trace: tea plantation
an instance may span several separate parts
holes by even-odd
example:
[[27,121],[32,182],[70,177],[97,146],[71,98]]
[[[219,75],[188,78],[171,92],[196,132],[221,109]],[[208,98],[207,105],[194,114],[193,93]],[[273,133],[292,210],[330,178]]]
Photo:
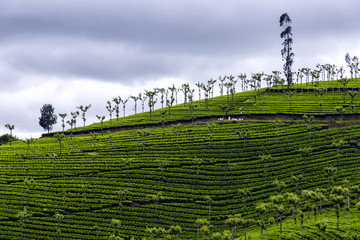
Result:
[[[198,239],[245,239],[244,225],[246,225],[246,239],[266,239],[278,239],[305,239],[321,239],[323,232],[326,239],[343,239],[346,234],[360,232],[360,223],[358,197],[360,193],[360,167],[359,156],[360,122],[358,118],[360,111],[360,97],[351,98],[346,92],[344,104],[344,90],[359,90],[360,79],[353,79],[345,89],[337,82],[322,82],[328,89],[322,96],[322,104],[320,113],[320,95],[310,83],[302,92],[299,84],[291,87],[296,91],[291,100],[291,113],[289,94],[283,93],[279,87],[261,89],[255,100],[253,90],[226,96],[210,98],[206,109],[206,100],[195,101],[192,106],[181,104],[173,106],[170,113],[162,113],[163,109],[152,111],[151,120],[149,111],[105,122],[102,128],[100,123],[65,131],[65,137],[61,140],[62,135],[44,134],[43,138],[25,141],[17,141],[0,146],[0,239]],[[315,121],[304,122],[303,114],[314,115]],[[343,119],[335,106],[345,106]],[[232,102],[233,108],[220,109],[219,105],[226,105]],[[339,221],[337,228],[337,213]],[[181,226],[180,231],[175,226]]]

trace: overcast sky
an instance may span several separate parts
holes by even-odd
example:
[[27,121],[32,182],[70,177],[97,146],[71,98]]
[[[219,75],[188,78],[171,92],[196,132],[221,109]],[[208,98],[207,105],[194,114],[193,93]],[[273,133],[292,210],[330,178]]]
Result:
[[[15,125],[14,135],[22,138],[39,137],[43,131],[39,124],[40,109],[44,103],[51,103],[55,108],[56,113],[69,113],[76,110],[76,106],[93,104],[88,113],[88,123],[94,122],[97,114],[107,116],[106,101],[118,96],[124,98],[158,87],[179,86],[184,83],[205,82],[211,78],[226,75],[250,74],[263,71],[268,74],[273,70],[282,70],[281,45],[279,18],[282,13],[287,13],[292,20],[294,61],[293,70],[303,67],[315,68],[317,63],[330,63],[346,67],[344,57],[347,52],[352,56],[360,56],[360,32],[359,17],[360,1],[356,0],[253,0],[249,1],[229,0],[127,0],[60,0],[0,0],[0,135],[8,132],[4,125],[8,123]],[[53,129],[61,130],[60,122]],[[132,112],[128,106],[128,113]]]

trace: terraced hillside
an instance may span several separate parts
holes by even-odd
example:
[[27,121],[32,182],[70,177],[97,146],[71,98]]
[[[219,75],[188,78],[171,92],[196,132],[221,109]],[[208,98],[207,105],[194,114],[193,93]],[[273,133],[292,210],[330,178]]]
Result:
[[[26,142],[14,142],[0,147],[1,220],[0,227],[0,239],[19,239],[23,233],[23,239],[106,239],[114,233],[113,219],[122,220],[118,235],[124,239],[150,237],[145,228],[162,227],[167,229],[174,224],[182,227],[179,239],[197,239],[196,219],[203,218],[210,219],[212,233],[232,229],[225,222],[229,215],[241,213],[244,218],[244,200],[238,189],[248,189],[252,193],[247,199],[247,218],[260,219],[260,215],[256,208],[260,202],[270,203],[270,197],[278,193],[273,184],[276,179],[286,184],[281,193],[297,191],[291,176],[304,175],[298,186],[300,190],[322,188],[329,201],[323,201],[324,210],[318,219],[328,221],[326,236],[331,239],[340,239],[344,232],[356,228],[360,222],[356,214],[356,192],[351,189],[351,225],[347,223],[347,210],[341,206],[340,215],[340,231],[336,230],[336,216],[330,194],[330,181],[323,168],[331,166],[338,168],[334,176],[334,185],[346,186],[343,180],[347,179],[352,186],[360,184],[359,146],[360,128],[355,115],[347,107],[348,123],[342,128],[333,120],[326,122],[326,116],[340,118],[334,107],[343,104],[343,91],[327,91],[323,97],[322,115],[319,109],[319,97],[312,92],[298,92],[293,96],[292,109],[290,114],[288,96],[281,92],[266,92],[262,89],[261,106],[259,101],[254,107],[253,91],[235,94],[234,99],[236,109],[228,112],[232,118],[245,118],[240,121],[217,121],[213,128],[201,121],[192,124],[145,128],[151,126],[161,125],[162,117],[159,110],[154,111],[151,121],[148,113],[142,113],[106,123],[104,131],[100,131],[100,123],[77,129],[78,132],[97,131],[91,134],[67,136],[60,142],[54,137],[41,138]],[[209,99],[209,108],[205,108],[204,101],[194,102],[197,106],[194,110],[195,118],[205,120],[223,117],[219,104],[227,103],[227,96]],[[284,199],[284,222],[282,229],[284,233],[293,232],[295,239],[300,239],[301,233],[300,222],[294,225],[289,211],[290,203]],[[191,121],[191,112],[181,104],[173,107],[170,115],[164,115],[170,123],[180,120]],[[321,232],[315,227],[313,214],[304,224],[305,239],[320,239]],[[264,239],[257,224],[251,224],[247,230],[247,239]],[[304,113],[313,114],[323,122],[312,124],[310,135],[307,124],[300,119]],[[279,227],[274,224],[267,230],[267,239],[279,239]],[[105,133],[106,128],[139,125],[140,130],[134,129]],[[25,208],[32,215],[24,219],[24,226],[22,229],[17,214]],[[278,124],[268,121],[277,118],[273,113],[280,113],[289,118]],[[268,205],[265,219],[271,216],[276,217],[276,209]],[[244,232],[239,223],[237,230],[237,239],[243,239]],[[299,149],[312,148],[305,160]],[[299,208],[306,212],[306,198],[301,198]],[[354,113],[359,113],[359,99],[354,99]],[[333,144],[343,138],[344,144],[338,148]],[[272,155],[266,162],[261,155]],[[346,104],[351,103],[347,95]]]

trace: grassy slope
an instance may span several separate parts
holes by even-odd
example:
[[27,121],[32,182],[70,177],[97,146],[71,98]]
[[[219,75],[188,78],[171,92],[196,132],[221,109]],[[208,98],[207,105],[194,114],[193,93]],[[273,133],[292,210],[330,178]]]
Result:
[[[98,224],[101,228],[99,239],[108,239],[110,232],[108,227],[112,218],[122,219],[121,235],[125,237],[132,236],[146,236],[144,230],[146,226],[159,226],[168,227],[174,224],[182,225],[184,232],[180,235],[181,239],[194,239],[196,234],[194,223],[197,218],[208,216],[208,206],[203,198],[206,194],[213,198],[211,220],[215,227],[214,231],[229,229],[223,221],[230,214],[242,212],[242,199],[236,196],[237,189],[252,188],[253,194],[248,200],[249,216],[257,218],[254,207],[257,202],[266,200],[273,194],[272,183],[276,178],[287,183],[286,192],[294,191],[294,185],[290,182],[289,173],[299,174],[303,173],[304,163],[296,149],[310,145],[315,149],[308,159],[307,173],[300,185],[300,189],[328,188],[329,184],[322,171],[323,167],[337,164],[337,150],[331,145],[334,138],[340,138],[340,130],[335,128],[328,129],[326,125],[315,125],[312,129],[312,139],[308,140],[307,126],[303,124],[290,125],[285,123],[279,127],[279,145],[276,145],[275,129],[271,123],[238,122],[234,124],[219,125],[214,129],[213,150],[210,146],[209,130],[203,125],[184,126],[179,136],[179,150],[177,150],[177,136],[174,128],[153,128],[150,135],[146,139],[145,151],[142,151],[142,140],[134,130],[112,133],[112,143],[110,151],[110,135],[99,136],[94,146],[99,155],[95,162],[95,175],[92,177],[92,160],[87,154],[94,149],[93,140],[89,135],[69,137],[64,139],[62,155],[59,154],[59,145],[54,138],[35,139],[30,145],[28,157],[21,163],[23,173],[20,177],[20,159],[16,154],[27,153],[27,144],[20,142],[1,146],[0,156],[1,214],[0,239],[13,239],[19,237],[19,225],[15,216],[27,203],[26,185],[22,182],[26,178],[34,178],[37,182],[30,192],[30,205],[28,209],[34,214],[25,224],[25,239],[55,239],[57,222],[53,216],[57,212],[63,213],[63,189],[73,193],[68,195],[65,216],[62,225],[62,239],[95,239],[94,225]],[[358,156],[354,151],[360,134],[358,125],[344,128],[344,137],[349,142],[342,151],[341,167],[337,174],[336,185],[342,184],[342,180],[346,178],[353,184],[360,184]],[[273,105],[278,106],[277,112],[288,112],[288,102],[283,101],[283,93],[270,93],[263,96],[263,113],[273,112]],[[298,114],[306,113],[319,102],[313,93],[296,93],[299,103]],[[210,116],[221,115],[217,105],[226,101],[227,96],[210,99],[209,110],[204,110],[198,102],[198,113]],[[329,208],[323,216],[330,222],[328,234],[335,240],[339,234],[334,227],[334,215]],[[154,205],[145,195],[163,192],[158,211],[159,217],[154,217]],[[332,107],[341,103],[342,93],[329,93],[327,112],[333,113]],[[114,121],[117,125],[129,125],[132,119],[138,119],[138,123],[144,122],[148,115],[144,113]],[[125,188],[129,191],[120,217],[116,191]],[[268,167],[268,180],[264,181],[264,167],[259,157],[262,153],[271,154],[273,158]],[[190,117],[188,111],[178,107],[171,116],[172,120]],[[309,219],[305,233],[312,236],[308,239],[317,239],[318,231]],[[251,130],[252,134],[246,141],[246,149],[236,131]],[[300,227],[294,228],[289,216],[284,225],[284,231],[293,231],[299,236]],[[56,177],[52,179],[53,171],[53,161],[45,154],[57,152],[59,157],[56,161]],[[121,162],[121,158],[135,158],[129,169],[130,179],[127,179],[127,169]],[[163,158],[169,161],[164,173],[164,182],[161,181],[161,170],[158,164]],[[252,239],[260,239],[258,227],[252,226],[248,232]],[[197,185],[197,170],[194,157],[202,158],[204,162],[199,170],[199,185]],[[231,176],[227,165],[229,161],[237,164],[231,186]],[[269,239],[278,239],[278,228],[274,226],[269,229]],[[251,92],[237,94],[236,101],[243,101],[252,96]],[[257,107],[244,104],[245,112],[258,113]],[[83,193],[82,184],[87,186],[86,195],[86,209],[83,213]],[[342,231],[355,226],[341,222]],[[159,112],[154,111],[154,124],[160,119]],[[91,129],[100,125],[95,124],[85,129]]]

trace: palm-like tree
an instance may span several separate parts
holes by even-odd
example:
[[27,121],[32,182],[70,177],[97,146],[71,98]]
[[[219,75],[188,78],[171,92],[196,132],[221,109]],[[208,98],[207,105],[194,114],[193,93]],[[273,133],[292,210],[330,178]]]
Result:
[[182,231],[182,230],[181,226],[177,225],[172,225],[167,232],[169,233],[167,234],[171,234],[175,235],[176,239],[175,237],[176,240],[178,239],[178,237]]
[[129,181],[129,169],[131,164],[134,160],[134,158],[122,158],[121,161],[126,167],[127,169],[127,178]]
[[62,125],[61,125],[63,129],[64,132],[65,124],[65,117],[68,115],[65,113],[59,113],[59,115],[62,119]]
[[121,97],[120,96],[118,97],[112,99],[112,100],[115,104],[115,106],[114,106],[117,119],[118,122],[119,116],[120,109],[119,106],[122,101]]
[[322,113],[322,99],[324,94],[326,93],[327,89],[323,88],[317,88],[316,90],[317,92],[320,96],[320,113]]
[[315,193],[316,191],[317,197],[317,198],[319,201],[319,213],[321,216],[322,207],[322,203],[323,201],[327,201],[327,199],[325,195],[324,194],[326,193],[326,189],[322,189],[316,188]]
[[261,159],[264,165],[264,170],[265,178],[265,182],[267,179],[267,170],[268,162],[272,160],[272,156],[270,154],[266,155],[263,154],[263,155],[258,156],[261,158]]
[[335,172],[336,174],[337,168],[332,166],[329,166],[324,168],[324,173],[325,171],[326,176],[328,176],[330,180],[331,192],[330,194],[334,193],[333,192],[333,183],[334,183],[333,179]]
[[137,133],[142,137],[143,147],[143,151],[145,151],[145,138],[150,135],[150,130],[148,129],[144,129],[142,130],[137,130]]
[[58,143],[59,142],[60,153],[61,155],[62,147],[62,140],[63,140],[65,136],[62,132],[61,134],[58,133],[53,136],[57,139]]
[[302,240],[304,235],[303,232],[303,225],[305,221],[307,221],[305,218],[305,214],[300,210],[298,214],[298,218],[300,222],[301,226],[301,232]]
[[233,184],[233,169],[234,171],[237,167],[237,163],[232,163],[231,164],[230,159],[227,164],[228,169],[230,170],[231,176],[231,187]]
[[302,156],[304,159],[304,175],[306,172],[306,158],[309,156],[313,149],[309,146],[310,147],[305,147],[298,149],[298,151]]
[[310,115],[309,117],[307,114],[304,114],[303,117],[305,121],[308,125],[307,128],[308,126],[309,136],[309,141],[311,137],[311,124],[314,120],[315,119],[314,116]]
[[276,194],[281,194],[281,192],[285,189],[286,185],[285,182],[280,181],[276,179],[275,179],[273,183],[274,190],[278,193]]
[[53,176],[55,179],[55,174],[56,162],[56,158],[59,156],[55,153],[50,153],[52,154],[47,154],[47,156],[51,158],[53,161]]
[[91,104],[90,104],[86,106],[84,106],[82,105],[78,107],[77,108],[82,111],[82,117],[84,124],[85,127],[86,117],[85,115],[86,113],[89,109],[91,106]]
[[197,240],[199,240],[199,233],[200,227],[205,226],[203,225],[208,225],[210,224],[208,220],[205,218],[198,218],[200,219],[196,219],[195,224],[195,225],[197,229]]
[[57,232],[58,236],[58,240],[60,240],[61,232],[61,221],[64,219],[64,215],[58,213],[57,212],[54,216],[58,223]]
[[[246,236],[247,238],[246,231],[247,227],[249,227],[253,222],[253,220],[251,219],[247,219],[241,218],[239,222],[239,225],[243,227],[244,229],[244,238],[245,240],[247,239]],[[236,237],[236,231],[235,233],[235,239]]]
[[291,173],[291,181],[295,183],[296,189],[296,194],[298,194],[298,186],[299,182],[303,179],[303,175],[299,174],[301,175],[296,176]]
[[128,190],[126,189],[121,190],[121,189],[115,192],[118,195],[119,199],[119,204],[120,216],[121,216],[123,204],[123,200],[128,192]]
[[334,194],[330,195],[331,197],[331,199],[334,205],[334,209],[336,214],[337,220],[337,230],[339,230],[339,224],[340,210],[341,206],[344,202],[344,198],[342,194],[342,189],[339,185],[339,187],[334,187],[334,192],[337,192],[341,194],[342,195],[338,195]]
[[97,159],[99,154],[94,152],[90,152],[92,153],[88,153],[89,157],[93,158],[92,159],[92,175],[94,178],[94,168],[95,160]]
[[321,222],[316,222],[316,224],[315,224],[318,229],[322,232],[322,236],[321,238],[322,240],[327,238],[325,238],[325,233],[327,226],[327,222],[323,221]]
[[[112,101],[107,101],[107,104],[106,109],[107,109],[109,113],[110,125],[112,124],[112,114],[116,109],[115,105],[113,108],[111,102]],[[105,116],[103,116],[104,118],[105,120]]]
[[166,168],[168,166],[169,162],[168,160],[164,159],[163,159],[159,161],[158,164],[158,165],[161,169],[161,180],[163,183],[164,168]]
[[[105,119],[105,116],[101,116],[97,115],[96,116],[100,122],[101,123],[101,127],[102,137],[103,135],[103,123]],[[111,120],[110,121],[111,123]]]
[[65,189],[62,190],[63,199],[63,203],[64,213],[66,210],[66,201],[68,194],[72,194],[72,193],[68,191],[70,190]]
[[341,139],[337,139],[339,140],[334,140],[332,144],[333,146],[337,148],[338,165],[338,168],[340,168],[340,162],[341,154],[341,150],[344,146],[345,148],[346,143],[345,140]]
[[181,123],[176,124],[178,125],[173,125],[174,129],[175,128],[177,136],[177,150],[179,150],[179,135],[183,126]]
[[27,206],[29,206],[30,194],[31,187],[37,182],[33,179],[28,179],[27,177],[24,181],[25,184],[27,188]]
[[211,147],[212,148],[213,148],[212,141],[213,136],[213,132],[216,126],[216,123],[214,122],[206,122],[206,126],[208,129],[210,133]]
[[279,135],[278,132],[278,128],[282,123],[282,121],[278,119],[274,119],[276,120],[272,120],[272,124],[275,126],[276,130],[276,144],[278,144],[278,139]]
[[157,209],[159,201],[161,200],[162,194],[163,193],[159,192],[156,194],[148,194],[147,197],[148,198],[152,200],[154,202],[155,206],[155,216],[157,219]]
[[[255,210],[258,214],[259,212],[260,218],[261,219],[258,221],[258,225],[260,220],[260,224],[261,223],[264,223],[264,215],[267,211],[267,204],[266,204],[262,202],[260,203],[258,203],[255,208]],[[263,229],[262,227],[261,230],[261,234],[262,236]]]
[[353,114],[354,104],[354,99],[358,92],[356,91],[350,91],[348,92],[350,97],[351,97],[351,106],[352,112]]
[[5,123],[5,127],[9,129],[10,131],[10,139],[9,137],[10,141],[10,145],[11,147],[12,139],[12,130],[14,130],[14,125],[6,124]]
[[232,227],[231,240],[233,240],[235,237],[236,239],[236,230],[237,226],[239,223],[241,218],[241,214],[235,214],[237,215],[232,215],[228,216],[228,217],[225,221],[225,223]]
[[303,199],[307,201],[307,205],[306,206],[308,213],[308,220],[310,216],[310,214],[311,205],[310,200],[314,199],[313,198],[313,194],[314,196],[315,192],[311,190],[302,190],[302,195]]
[[224,123],[224,118],[225,112],[228,107],[228,105],[226,104],[219,104],[219,107],[222,111],[222,120]]
[[291,106],[292,108],[292,100],[291,100],[293,95],[297,92],[293,91],[288,91],[287,94],[289,95],[290,109],[290,113],[292,109]]
[[[118,237],[119,233],[121,224],[121,221],[117,219],[112,219],[110,225],[109,224],[110,229],[113,229],[113,233],[114,232],[112,236],[113,239],[120,239],[119,235]],[[119,238],[116,238],[117,237]]]
[[335,109],[341,116],[341,135],[343,132],[343,127],[342,129],[343,125],[343,113],[345,112],[345,108],[342,106],[336,106]]
[[21,211],[16,214],[16,218],[19,218],[20,224],[21,240],[23,239],[23,234],[24,222],[27,218],[31,217],[32,214],[29,212],[28,212],[26,207],[23,208],[25,209]]
[[284,210],[284,208],[282,204],[284,199],[284,196],[280,194],[278,194],[270,197],[270,201],[272,202],[273,207],[274,207],[277,214],[276,219],[277,226],[278,226],[279,220],[279,213],[281,217]]
[[237,195],[244,198],[244,207],[243,205],[244,213],[244,218],[246,221],[247,217],[246,219],[247,213],[247,198],[252,194],[250,190],[248,189],[238,189],[237,191]]
[[199,178],[200,166],[203,161],[201,158],[199,158],[195,157],[194,161],[196,162],[197,168],[197,185],[199,185]]
[[211,205],[213,201],[213,200],[210,196],[206,195],[205,197],[204,195],[204,200],[208,203],[209,207],[209,219],[208,220],[210,225],[211,220],[210,222],[211,216]]
[[298,209],[297,211],[297,207],[300,201],[300,198],[297,196],[298,195],[290,192],[286,194],[287,199],[291,205],[290,211],[292,215],[294,220],[294,224],[296,224],[297,215]]
[[273,217],[270,217],[266,222],[263,220],[259,220],[258,219],[257,224],[261,229],[261,233],[264,229],[265,233],[265,240],[267,239],[267,230],[270,226],[274,224],[275,221]]
[[236,133],[239,137],[243,138],[244,143],[243,144],[244,149],[245,147],[245,142],[246,138],[251,136],[251,131],[249,130],[244,130],[240,131],[236,131]]
[[347,79],[346,77],[344,78],[339,79],[336,81],[341,82],[339,83],[343,85],[343,91],[344,93],[343,98],[343,102],[345,105],[345,100],[347,89],[346,90],[346,85],[349,83],[350,79]]

